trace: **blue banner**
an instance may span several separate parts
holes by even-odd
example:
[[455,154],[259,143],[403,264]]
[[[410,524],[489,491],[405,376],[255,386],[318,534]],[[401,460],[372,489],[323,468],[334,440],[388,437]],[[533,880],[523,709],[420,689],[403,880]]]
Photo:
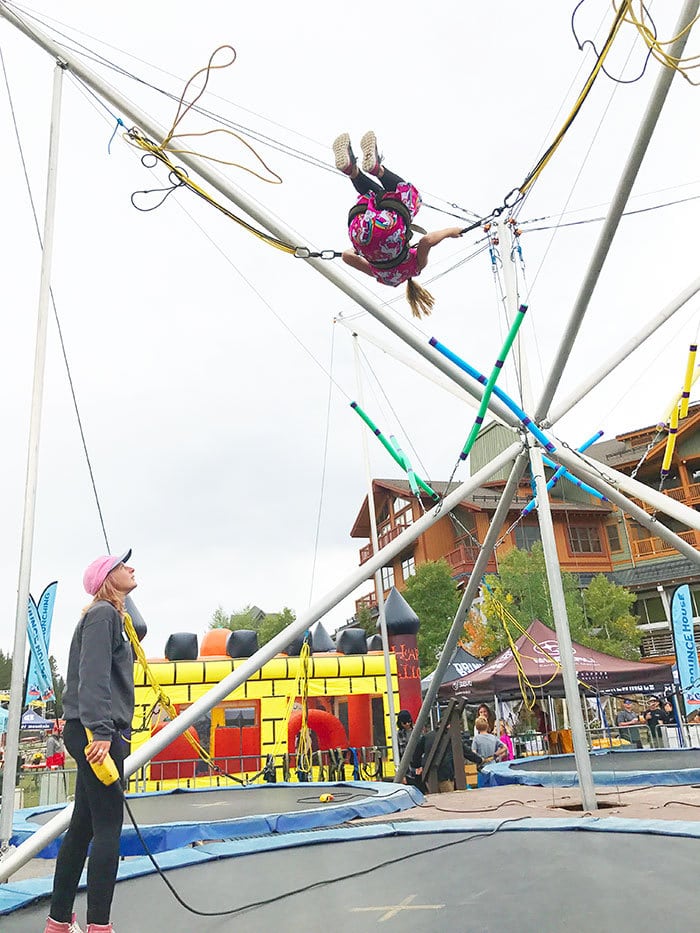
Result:
[[28,606],[28,627],[27,631],[30,650],[30,660],[25,700],[25,705],[36,700],[50,700],[54,698],[53,682],[49,658],[49,646],[52,617],[58,582],[54,582],[45,588],[37,604],[30,594]]
[[700,705],[700,665],[694,637],[693,620],[693,610],[690,589],[687,584],[675,589],[671,605],[672,627],[679,678],[686,714],[698,709]]

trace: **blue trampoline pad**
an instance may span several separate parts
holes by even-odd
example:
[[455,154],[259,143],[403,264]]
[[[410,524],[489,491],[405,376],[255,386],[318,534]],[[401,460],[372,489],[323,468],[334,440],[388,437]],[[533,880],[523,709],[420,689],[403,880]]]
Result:
[[[128,796],[129,805],[149,849],[153,852],[161,852],[197,842],[314,829],[343,823],[356,818],[390,814],[420,805],[425,797],[412,786],[376,782],[262,784],[228,788],[183,790]],[[17,811],[13,825],[12,844],[17,845],[30,837],[40,825],[48,822],[63,807],[46,807]],[[145,851],[125,811],[121,845],[121,855],[142,855]],[[40,858],[56,857],[61,839],[51,842],[40,854]],[[333,799],[323,803],[319,797],[330,794]]]
[[[598,785],[672,785],[700,783],[700,749],[608,749],[591,752],[590,758],[594,781]],[[517,784],[570,787],[578,784],[578,776],[575,769],[574,755],[559,755],[523,758],[511,761],[486,765],[480,774],[480,786],[494,786],[508,784]]]
[[[178,904],[159,876],[153,873],[144,857],[122,864],[120,871],[137,875],[118,882],[111,919],[119,933],[164,929],[171,933],[284,930],[293,933],[350,933],[369,928],[423,933],[427,930],[536,933],[555,931],[613,930],[617,933],[654,933],[691,927],[699,824],[609,819],[564,820],[528,819],[385,824],[224,843],[166,853],[159,858],[171,883],[186,902],[201,910],[222,910],[266,902],[226,917],[195,917]],[[0,909],[11,910],[2,920],[3,933],[32,933],[41,928],[49,905],[37,881],[0,886]],[[79,922],[85,919],[85,895],[80,893],[76,905]],[[32,897],[41,899],[13,911],[14,906]]]

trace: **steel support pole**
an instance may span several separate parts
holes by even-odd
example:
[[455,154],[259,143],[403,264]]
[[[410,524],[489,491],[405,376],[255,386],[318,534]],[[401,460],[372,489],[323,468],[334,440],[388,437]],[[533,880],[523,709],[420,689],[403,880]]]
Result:
[[[271,639],[252,656],[238,664],[235,669],[134,752],[126,759],[124,767],[127,776],[135,772],[249,678],[289,644],[290,640],[302,634],[363,582],[371,578],[379,567],[398,556],[405,547],[416,540],[434,524],[456,507],[463,499],[507,465],[521,450],[521,443],[515,443],[454,490],[439,504],[420,518],[362,566],[349,575],[286,628]],[[0,883],[5,881],[63,831],[69,825],[72,808],[70,804],[18,847],[0,860]]]
[[[534,416],[539,424],[547,415],[572,349],[627,202],[675,75],[675,70],[662,66],[634,140],[606,218],[599,235],[597,243],[575,303],[559,349]],[[669,56],[681,58],[690,33],[680,35],[697,13],[700,0],[686,0],[673,34],[679,37],[668,50]]]
[[605,362],[582,382],[569,396],[550,411],[546,425],[555,424],[592,390],[604,380],[618,365],[624,361],[692,298],[700,291],[700,276],[685,288],[635,335],[626,342]]
[[506,519],[527,461],[527,452],[521,449],[513,465],[511,472],[466,586],[454,619],[445,641],[440,658],[434,672],[406,748],[395,773],[394,782],[401,783],[404,779],[419,739],[429,719],[431,709],[437,697],[444,673],[450,663],[469,610],[478,590],[487,565]]
[[[394,763],[399,760],[396,715],[392,682],[389,647],[381,566],[376,571],[374,577],[383,654],[387,692],[387,703],[390,722],[390,738]],[[360,427],[367,488],[368,505],[370,521],[370,535],[374,555],[378,555],[380,551],[377,528],[376,512],[373,493],[369,453],[367,438],[367,427],[362,423]],[[359,405],[364,409],[359,348],[357,337],[353,336],[353,342]]]
[[646,503],[656,510],[664,513],[693,529],[700,531],[700,512],[634,479],[606,465],[599,463],[592,458],[562,445],[557,448],[555,458],[579,478],[584,480],[603,493],[601,481],[606,484],[606,488],[612,488],[629,496],[633,496]]
[[541,449],[530,443],[530,462],[535,481],[538,504],[537,512],[544,554],[554,622],[559,650],[561,669],[565,695],[567,701],[576,765],[584,810],[597,810],[597,803],[585,728],[579,694],[578,681],[575,668],[573,646],[569,626],[565,599],[551,513],[550,502]]
[[[296,261],[304,261],[347,295],[422,356],[476,399],[481,400],[483,393],[481,386],[461,371],[430,346],[427,340],[367,288],[357,282],[339,262],[310,258]],[[168,132],[147,114],[109,85],[68,50],[61,47],[42,31],[26,23],[0,0],[0,15],[52,55],[66,62],[69,70],[78,77],[153,140],[162,141]],[[176,160],[190,168],[215,189],[248,214],[253,220],[282,241],[313,250],[313,245],[302,238],[299,233],[219,172],[206,160],[186,152],[177,152]],[[498,399],[491,399],[489,409],[510,427],[519,428],[519,422]],[[174,137],[170,144],[172,149],[178,149],[178,137]]]
[[335,323],[344,327],[353,335],[358,336],[405,366],[451,394],[473,409],[478,410],[478,405],[474,398],[463,389],[442,373],[436,371],[432,365],[416,359],[405,353],[401,353],[397,348],[361,326],[356,320],[346,321],[341,317],[335,317]]
[[2,782],[2,806],[0,810],[0,853],[6,849],[12,832],[17,761],[19,750],[19,736],[24,699],[23,692],[27,636],[28,611],[35,519],[35,512],[43,399],[52,255],[53,250],[63,68],[59,60],[54,70],[43,241],[34,366],[24,503],[17,595],[13,654],[4,766]]
[[[576,767],[582,796],[583,805],[586,810],[597,810],[597,804],[585,726],[581,705],[571,637],[561,575],[543,459],[542,451],[529,433],[527,440],[531,470],[535,481],[537,500],[537,514],[543,548],[554,623],[559,650],[563,684],[569,712]],[[518,304],[516,273],[512,250],[504,249],[503,272],[505,296],[510,318],[514,317]],[[530,386],[529,373],[523,354],[520,360],[520,374],[522,403],[526,410],[532,410],[532,394]],[[512,234],[504,224],[499,224],[500,243],[510,246]]]

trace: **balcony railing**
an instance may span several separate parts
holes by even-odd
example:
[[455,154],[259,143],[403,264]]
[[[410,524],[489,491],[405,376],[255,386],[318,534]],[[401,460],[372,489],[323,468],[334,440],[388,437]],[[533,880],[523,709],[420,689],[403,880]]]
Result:
[[[673,637],[670,630],[666,630],[645,634],[641,642],[641,652],[642,656],[647,658],[674,655],[674,650]],[[696,624],[694,627],[694,635],[696,646],[700,645],[700,627]]]
[[[631,541],[633,557],[640,559],[651,558],[670,555],[677,553],[675,548],[659,537],[653,536],[652,537]],[[690,530],[678,533],[678,536],[686,542],[697,548],[700,543],[698,533],[694,530]]]
[[[378,544],[380,550],[396,538],[403,531],[405,526],[395,526],[387,529],[378,535]],[[373,546],[371,542],[363,547],[359,550],[360,561],[360,565],[370,559],[373,555]]]
[[[682,487],[677,487],[663,490],[663,494],[674,500],[682,503],[690,507],[700,504],[700,483],[694,483],[689,486],[687,491]],[[652,513],[659,510],[635,497],[629,497],[632,501],[647,512]]]
[[371,610],[377,608],[377,600],[376,591],[372,590],[371,592],[360,598],[355,601],[355,605],[356,613],[365,608]]
[[[472,571],[480,550],[477,546],[464,544],[462,542],[458,547],[447,554],[445,558],[447,562],[454,571],[458,573],[468,573]],[[496,572],[496,566],[495,559],[491,557],[486,568],[486,572]]]

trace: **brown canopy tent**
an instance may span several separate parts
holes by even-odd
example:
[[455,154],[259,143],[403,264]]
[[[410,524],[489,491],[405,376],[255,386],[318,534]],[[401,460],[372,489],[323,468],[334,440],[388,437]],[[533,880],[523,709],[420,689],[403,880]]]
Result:
[[[653,692],[673,683],[672,666],[631,661],[611,656],[573,642],[576,671],[579,679],[598,693],[613,694]],[[532,643],[526,635],[522,635],[515,643],[524,673],[538,696],[560,697],[564,695],[559,659],[559,649],[555,632],[536,619],[528,629],[528,634],[536,644]],[[518,672],[513,653],[509,648],[477,670],[460,679],[441,686],[439,693],[440,698],[463,697],[473,700],[489,699],[496,695],[503,699],[520,696]]]

